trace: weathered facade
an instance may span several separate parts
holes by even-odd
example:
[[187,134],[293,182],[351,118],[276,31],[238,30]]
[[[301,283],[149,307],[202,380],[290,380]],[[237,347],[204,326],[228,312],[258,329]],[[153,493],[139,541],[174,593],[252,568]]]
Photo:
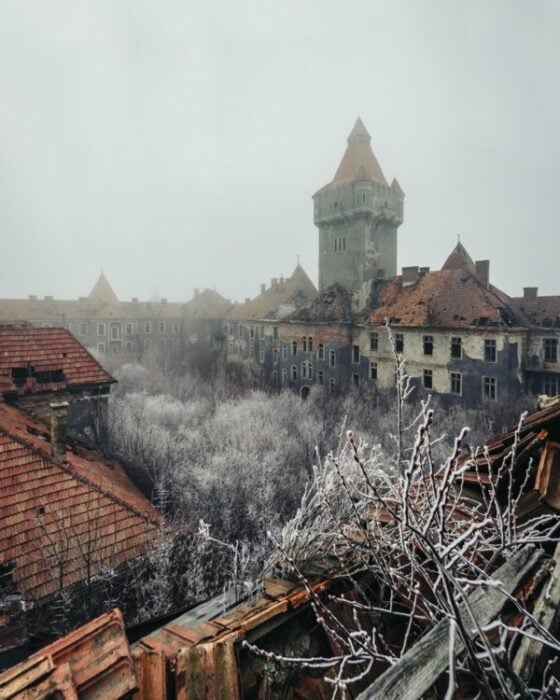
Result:
[[40,299],[33,295],[25,300],[6,299],[0,301],[0,322],[25,320],[41,327],[59,327],[68,329],[83,345],[101,355],[125,355],[139,357],[147,353],[156,352],[181,355],[194,344],[204,341],[212,345],[220,344],[222,320],[232,304],[212,290],[196,290],[192,299],[185,303],[168,302],[165,298],[155,302],[145,302],[134,298],[129,302],[119,301],[105,275],[101,273],[89,296],[73,300],[56,300],[49,296]]
[[538,297],[536,289],[526,288],[522,298],[512,298],[490,283],[490,263],[486,260],[474,262],[459,242],[439,271],[417,266],[403,268],[401,275],[396,275],[398,225],[402,224],[404,195],[396,180],[389,186],[370,146],[370,137],[363,123],[358,119],[348,139],[348,146],[332,182],[314,194],[314,220],[319,230],[319,296],[314,295],[304,283],[302,274],[296,279],[308,293],[301,293],[291,308],[269,290],[262,290],[258,297],[232,309],[225,324],[228,362],[243,362],[274,389],[288,386],[305,396],[317,384],[334,393],[356,386],[369,384],[384,392],[395,387],[395,354],[406,358],[406,368],[419,392],[447,395],[474,406],[489,402],[511,400],[525,392],[555,396],[560,392],[560,297]]

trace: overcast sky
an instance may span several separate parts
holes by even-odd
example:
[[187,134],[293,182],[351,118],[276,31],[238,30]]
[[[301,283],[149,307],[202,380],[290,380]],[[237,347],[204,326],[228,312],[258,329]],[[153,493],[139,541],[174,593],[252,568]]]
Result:
[[459,236],[474,259],[491,259],[491,280],[510,294],[520,294],[523,286],[539,286],[543,293],[560,293],[557,246],[560,216],[560,1],[351,0],[204,1],[184,0],[0,0],[0,295],[4,297],[51,294],[63,299],[88,294],[102,267],[120,299],[164,297],[186,301],[195,287],[213,287],[232,300],[256,295],[260,283],[293,271],[298,257],[313,279],[317,280],[317,232],[313,224],[311,195],[333,177],[355,119],[360,114],[372,136],[372,147],[389,181],[395,174],[405,192],[405,220],[399,235],[399,266],[418,264],[439,268]]

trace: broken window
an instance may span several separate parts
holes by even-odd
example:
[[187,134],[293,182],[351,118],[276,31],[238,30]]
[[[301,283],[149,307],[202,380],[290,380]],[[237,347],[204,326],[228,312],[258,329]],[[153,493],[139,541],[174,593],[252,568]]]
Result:
[[57,369],[48,371],[34,372],[33,375],[38,383],[59,383],[65,381],[65,377],[64,373],[62,369]]
[[360,361],[360,349],[359,345],[353,345],[352,348],[352,362],[355,363],[359,363]]
[[282,369],[282,385],[285,386],[286,386],[287,382],[287,369]]
[[297,380],[297,368],[294,364],[291,368],[291,377],[293,381]]
[[496,362],[497,355],[496,352],[496,341],[493,339],[484,339],[484,360],[487,362]]
[[292,341],[292,355],[297,355],[297,341]]
[[265,348],[263,347],[261,347],[259,351],[259,356],[260,362],[261,364],[265,362]]
[[284,344],[282,347],[282,358],[283,360],[287,360],[288,352],[288,346]]
[[277,341],[278,339],[278,328],[279,327],[275,326],[273,328],[273,340]]
[[378,370],[377,363],[372,361],[370,361],[369,370],[369,376],[371,380],[376,380],[378,377]]
[[373,351],[377,351],[378,349],[378,341],[379,339],[378,332],[371,332],[370,335],[370,350]]
[[395,336],[395,351],[398,353],[403,353],[404,351],[404,335],[401,333],[396,333]]
[[28,367],[19,367],[17,368],[12,368],[12,383],[17,387],[24,385],[27,378],[32,376],[32,368]]
[[324,375],[322,370],[319,370],[317,373],[318,384],[322,385],[324,381]]

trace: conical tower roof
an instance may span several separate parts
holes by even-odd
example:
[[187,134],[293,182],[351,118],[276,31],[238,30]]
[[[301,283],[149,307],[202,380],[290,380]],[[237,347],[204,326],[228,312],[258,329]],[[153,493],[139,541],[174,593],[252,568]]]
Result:
[[315,286],[306,272],[299,262],[288,281],[294,286],[312,295],[317,293]]
[[460,241],[459,241],[443,265],[442,270],[448,270],[464,268],[470,272],[475,273],[476,267],[474,262],[465,248]]
[[89,295],[89,300],[107,303],[118,303],[118,299],[104,273],[102,271],[100,275]]
[[346,183],[357,178],[364,179],[364,175],[370,180],[389,186],[379,164],[370,146],[371,137],[359,116],[347,140],[348,145],[330,186]]

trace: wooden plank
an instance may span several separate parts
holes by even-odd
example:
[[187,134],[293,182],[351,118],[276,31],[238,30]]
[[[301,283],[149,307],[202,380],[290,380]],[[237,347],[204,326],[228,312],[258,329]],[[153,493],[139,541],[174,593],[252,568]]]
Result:
[[[436,681],[448,666],[449,619],[443,619],[423,637],[393,666],[376,679],[376,681],[358,696],[356,700],[418,700]],[[526,547],[500,567],[493,576],[494,580],[501,582],[504,590],[511,594],[515,591],[524,578],[544,556],[543,552],[531,545]],[[477,589],[468,596],[469,602],[480,626],[486,625],[496,617],[507,599],[501,591],[493,587],[486,589]],[[472,626],[465,604],[459,606],[461,618],[465,621],[468,628]],[[455,644],[455,654],[460,654],[464,649],[464,644],[458,635]]]
[[[556,615],[560,605],[560,544],[557,544],[553,557],[553,567],[550,578],[545,582],[536,604],[533,615],[537,621],[547,630],[554,624]],[[543,645],[535,640],[523,637],[513,663],[513,670],[529,683],[543,650]],[[537,630],[536,634],[541,636]]]

